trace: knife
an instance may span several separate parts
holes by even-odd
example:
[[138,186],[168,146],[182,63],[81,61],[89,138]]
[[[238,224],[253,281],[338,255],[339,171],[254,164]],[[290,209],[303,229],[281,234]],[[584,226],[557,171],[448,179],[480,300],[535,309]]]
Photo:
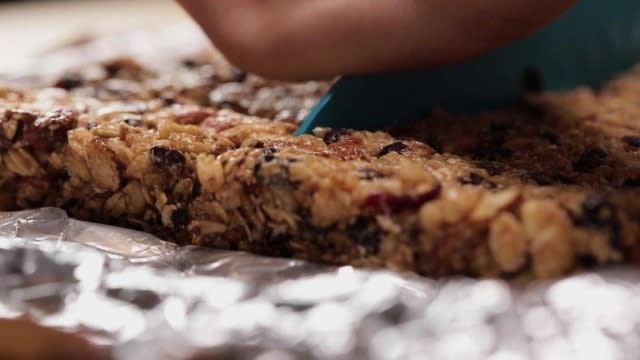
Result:
[[346,128],[361,130],[379,130],[398,122],[413,121],[425,117],[435,109],[443,109],[453,113],[471,113],[512,106],[519,100],[525,91],[566,91],[582,85],[595,87],[630,68],[640,60],[640,0],[582,0],[565,15],[541,31],[513,44],[471,61],[447,66],[418,71],[360,76],[345,76],[338,80],[314,107],[298,129],[297,134],[311,133],[315,127]]

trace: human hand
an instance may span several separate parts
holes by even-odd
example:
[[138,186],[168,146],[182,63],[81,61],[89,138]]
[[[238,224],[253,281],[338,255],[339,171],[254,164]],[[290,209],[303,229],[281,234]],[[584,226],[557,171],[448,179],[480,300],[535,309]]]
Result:
[[178,0],[203,28],[220,51],[237,67],[268,77],[292,80],[317,79],[347,74],[351,75],[367,73],[424,68],[457,62],[482,55],[535,32],[561,15],[578,0],[306,0]]

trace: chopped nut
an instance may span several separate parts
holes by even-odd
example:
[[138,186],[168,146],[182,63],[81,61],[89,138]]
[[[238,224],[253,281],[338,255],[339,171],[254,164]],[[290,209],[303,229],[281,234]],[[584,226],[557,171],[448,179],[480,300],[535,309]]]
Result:
[[485,192],[471,214],[470,219],[475,222],[479,222],[486,221],[494,217],[497,213],[513,204],[518,198],[520,194],[517,189],[508,189],[495,192]]
[[526,255],[528,248],[528,241],[523,227],[514,215],[509,213],[502,213],[490,224],[489,245],[492,254],[499,265],[502,271],[509,273],[517,270],[523,266],[526,260]]
[[550,200],[532,200],[524,203],[521,208],[521,215],[524,228],[527,235],[531,242],[531,250],[533,271],[537,278],[549,278],[564,274],[571,266],[573,262],[573,248],[571,236],[571,222],[567,214],[554,202]]

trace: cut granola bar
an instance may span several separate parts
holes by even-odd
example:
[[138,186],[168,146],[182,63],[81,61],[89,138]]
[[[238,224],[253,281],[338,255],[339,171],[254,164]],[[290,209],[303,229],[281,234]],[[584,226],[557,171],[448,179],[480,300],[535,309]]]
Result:
[[583,89],[567,94],[546,94],[529,99],[526,107],[508,111],[456,117],[441,112],[424,121],[383,132],[317,129],[314,135],[293,137],[297,122],[326,88],[324,83],[291,84],[268,82],[252,75],[219,79],[210,65],[188,62],[171,75],[155,75],[130,62],[105,65],[100,76],[77,74],[60,79],[56,89],[0,89],[0,205],[6,209],[45,206],[60,206],[77,218],[140,228],[172,241],[338,264],[388,268],[433,276],[456,274],[486,277],[528,275],[541,278],[559,276],[574,270],[601,264],[640,263],[640,102],[640,78],[631,72],[598,92]]

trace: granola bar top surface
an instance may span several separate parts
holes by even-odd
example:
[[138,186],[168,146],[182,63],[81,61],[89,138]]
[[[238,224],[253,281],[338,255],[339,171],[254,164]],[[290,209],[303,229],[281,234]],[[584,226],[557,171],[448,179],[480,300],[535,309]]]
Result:
[[388,268],[433,276],[457,274],[486,277],[556,277],[577,269],[607,264],[640,262],[640,77],[632,71],[596,92],[584,88],[568,94],[533,95],[522,108],[462,117],[439,112],[424,121],[380,132],[317,129],[314,135],[293,136],[297,123],[327,87],[327,83],[290,84],[270,81],[203,62],[188,60],[166,73],[154,73],[127,59],[89,67],[61,77],[50,88],[0,88],[0,204],[3,209],[59,206],[78,218],[140,228],[176,242],[250,251],[267,255],[292,257],[335,264]]

